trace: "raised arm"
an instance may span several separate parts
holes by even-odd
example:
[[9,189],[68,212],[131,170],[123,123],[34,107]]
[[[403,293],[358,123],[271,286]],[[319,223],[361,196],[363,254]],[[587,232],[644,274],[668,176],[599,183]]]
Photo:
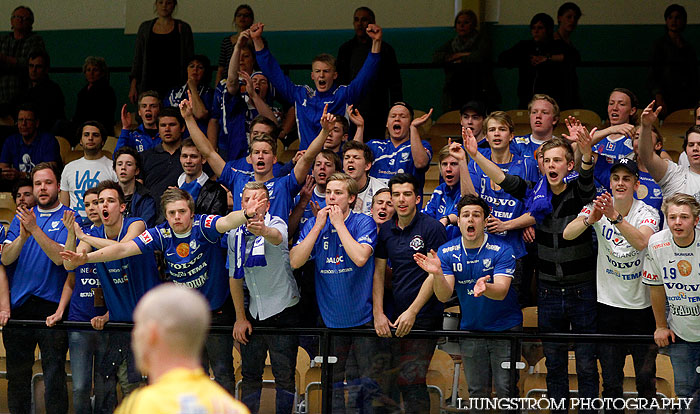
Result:
[[460,187],[461,195],[472,194],[477,195],[476,191],[473,185],[468,169],[467,158],[466,153],[462,145],[456,142],[452,142],[450,138],[448,141],[449,147],[449,153],[459,162],[460,180]]
[[363,143],[364,141],[364,119],[360,113],[358,109],[357,109],[352,105],[348,105],[347,112],[350,120],[356,127],[356,131],[353,140]]
[[294,91],[296,86],[292,82],[284,73],[281,68],[268,49],[266,50],[262,36],[264,24],[260,23],[254,23],[249,30],[256,50],[256,60],[262,71],[268,78],[271,83],[284,99],[291,103],[295,102]]
[[98,263],[117,260],[127,257],[137,255],[142,253],[137,244],[133,240],[126,243],[118,243],[89,253],[83,252],[79,253],[68,251],[62,251],[61,256],[63,260],[69,262],[70,266],[76,267],[86,263]]
[[254,193],[247,202],[245,206],[240,210],[234,211],[225,216],[221,217],[216,223],[216,230],[221,234],[245,224],[248,219],[247,217],[252,219],[259,215],[256,211],[266,204],[268,200],[264,198],[262,199],[258,199],[258,194]]
[[444,275],[441,262],[434,250],[431,250],[430,256],[419,253],[414,254],[414,259],[417,264],[432,277],[433,286],[432,286],[435,296],[442,302],[448,301],[452,296],[454,289],[455,280],[454,275]]
[[231,56],[228,67],[226,82],[226,91],[231,95],[239,93],[239,86],[240,60],[241,48],[245,46],[250,39],[250,30],[245,30],[239,34],[238,38]]
[[15,239],[12,242],[3,244],[2,254],[0,256],[0,261],[2,265],[7,266],[13,264],[18,258],[20,254],[25,243],[30,236],[20,221],[17,218],[17,222],[19,229],[19,233]]
[[294,167],[293,172],[299,185],[303,185],[310,169],[317,155],[323,148],[324,143],[332,128],[335,121],[335,115],[327,113],[328,104],[325,104],[323,114],[320,120],[321,130],[314,140],[309,145],[306,151]]
[[[202,154],[216,175],[220,176],[224,168],[226,163],[220,155],[216,151],[209,140],[199,128],[193,115],[191,102],[187,99],[183,99],[180,104],[180,111],[187,124],[187,128],[197,148]],[[188,90],[188,96],[192,95]]]
[[288,222],[289,224],[288,229],[289,236],[290,240],[295,233],[296,234],[307,205],[310,201],[315,187],[315,182],[312,175],[307,175],[305,182],[299,193],[299,202],[295,205],[290,214]]
[[127,233],[121,241],[114,240],[106,238],[90,236],[84,233],[77,235],[79,240],[88,244],[95,249],[100,249],[118,243],[125,243],[133,239],[142,233],[146,228],[144,221],[135,221],[128,227]]
[[666,173],[668,166],[668,162],[660,158],[656,153],[653,148],[651,133],[651,128],[653,124],[657,119],[663,107],[659,106],[655,111],[653,108],[655,101],[652,101],[643,111],[641,117],[640,137],[638,144],[639,159],[643,165],[647,168],[653,179],[657,182],[661,181]]
[[476,163],[493,182],[499,185],[502,183],[506,176],[500,167],[482,155],[478,150],[478,145],[475,137],[471,129],[462,127],[462,135],[464,143],[464,146],[471,159]]
[[[624,219],[622,221],[614,225],[620,232],[623,237],[637,250],[642,251],[647,247],[649,238],[656,230],[646,225],[644,225],[637,228]],[[611,220],[616,220],[620,213],[614,208],[613,201],[613,197],[607,192],[598,197],[594,202],[595,208],[596,210],[600,210],[605,216]]]
[[414,165],[418,169],[422,169],[427,167],[430,161],[428,153],[424,147],[421,138],[419,128],[421,126],[427,122],[432,114],[433,110],[432,107],[429,112],[413,120],[410,125],[410,144]]
[[271,108],[264,100],[256,91],[254,86],[253,81],[250,75],[243,71],[239,71],[238,74],[241,78],[243,78],[246,84],[246,90],[250,99],[255,107],[259,114],[267,118],[276,123],[278,123],[277,118]]

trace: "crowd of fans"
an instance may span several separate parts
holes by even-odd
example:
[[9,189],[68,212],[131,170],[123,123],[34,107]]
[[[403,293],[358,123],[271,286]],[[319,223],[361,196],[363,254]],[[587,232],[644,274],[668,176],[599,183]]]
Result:
[[[255,334],[256,327],[373,328],[378,337],[340,336],[333,342],[333,383],[353,385],[347,399],[342,387],[333,387],[333,410],[368,407],[415,412],[430,412],[426,376],[438,339],[403,338],[414,329],[441,330],[446,303],[461,305],[460,330],[483,332],[522,331],[524,306],[538,306],[538,331],[654,335],[654,344],[574,344],[579,397],[599,397],[599,360],[604,397],[622,397],[625,356],[632,354],[639,397],[655,399],[656,353],[667,348],[674,370],[676,395],[690,398],[700,390],[700,307],[694,294],[700,285],[700,106],[695,106],[696,124],[687,129],[680,163],[672,161],[655,126],[662,115],[698,104],[697,58],[682,34],[687,18],[685,8],[674,4],[666,10],[667,35],[654,46],[653,90],[656,100],[645,106],[624,86],[610,92],[606,124],[586,125],[574,117],[560,120],[560,109],[580,105],[575,67],[581,58],[569,39],[582,13],[574,2],[559,8],[557,32],[552,17],[540,12],[529,23],[533,36],[501,54],[498,61],[519,68],[518,98],[529,114],[531,133],[516,137],[512,118],[496,108],[501,98],[491,73],[490,46],[472,11],[460,11],[455,18],[456,37],[435,51],[434,61],[446,63],[445,109],[459,109],[463,136],[435,149],[421,132],[433,111],[419,115],[404,101],[395,51],[384,41],[373,11],[363,6],[354,12],[354,37],[340,47],[337,57],[321,53],[311,61],[312,86],[293,84],[276,62],[249,5],[239,5],[234,14],[235,33],[222,40],[215,88],[210,87],[209,58],[196,54],[190,25],[173,17],[177,0],[156,0],[156,19],[143,22],[138,31],[128,99],[137,105],[138,124],[123,105],[120,132],[113,154],[102,150],[114,127],[115,97],[104,58],[89,56],[83,68],[87,84],[79,93],[75,116],[67,121],[60,87],[48,78],[50,60],[40,36],[32,31],[33,13],[22,5],[11,14],[13,33],[0,38],[0,100],[4,110],[13,109],[18,131],[6,138],[0,155],[1,181],[12,189],[17,212],[3,238],[0,272],[0,326],[12,319],[91,322],[94,331],[30,330],[7,324],[2,336],[7,354],[8,401],[11,413],[29,412],[34,347],[41,348],[47,412],[67,413],[66,352],[70,349],[74,409],[80,413],[113,411],[117,403],[116,384],[126,396],[139,387],[148,361],[134,361],[127,332],[100,332],[108,322],[132,322],[137,302],[151,287],[168,282],[198,290],[207,300],[213,324],[233,326],[232,334],[208,334],[202,363],[231,395],[236,388],[232,349],[241,349],[241,401],[254,413],[259,411],[263,372],[268,351],[276,385],[276,412],[291,413],[295,403],[295,369],[299,346],[318,353],[318,344],[290,335]],[[460,346],[470,397],[514,395],[509,371],[500,367],[512,354],[510,340],[463,338]],[[549,398],[569,398],[568,344],[543,342]],[[63,165],[56,134],[66,134],[83,156]],[[424,199],[424,184],[435,150],[441,183]],[[277,162],[278,146],[298,138],[300,149],[289,163]],[[144,392],[130,396],[131,407],[143,404]],[[565,123],[567,133],[554,137],[556,124]]]

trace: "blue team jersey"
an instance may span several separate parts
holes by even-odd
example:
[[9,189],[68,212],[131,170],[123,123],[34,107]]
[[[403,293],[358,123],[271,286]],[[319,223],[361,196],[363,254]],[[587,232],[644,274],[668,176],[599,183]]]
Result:
[[518,136],[514,137],[510,144],[511,153],[522,156],[524,158],[535,158],[534,155],[537,149],[546,141],[538,142],[532,137],[532,133],[524,136]]
[[[469,161],[468,168],[473,185],[479,196],[487,202],[491,209],[491,214],[502,221],[508,221],[519,217],[526,212],[524,202],[501,189],[494,191],[492,181],[474,161]],[[504,164],[497,164],[504,173],[518,176],[530,182],[537,182],[539,178],[539,172],[536,160],[532,158],[525,158],[514,154],[511,162]],[[516,258],[521,258],[527,254],[524,241],[522,237],[522,229],[518,229],[494,234],[495,239],[508,243],[513,250]]]
[[[17,260],[11,265],[6,267],[11,295],[11,309],[20,306],[32,295],[55,303],[59,302],[67,274],[63,265],[55,265],[31,235],[25,243]],[[67,207],[60,204],[56,208],[49,210],[40,210],[36,205],[32,210],[36,216],[36,224],[50,239],[64,246],[67,238],[67,231],[62,222],[62,218],[65,211],[72,211]],[[19,220],[16,216],[11,223],[5,243],[13,242],[20,234]]]
[[211,118],[219,120],[218,148],[226,155],[225,161],[230,161],[241,157],[245,157],[248,147],[246,132],[246,119],[247,107],[243,95],[239,93],[233,94],[229,94],[226,88],[226,79],[222,79],[215,89],[212,103]]
[[608,136],[602,140],[591,149],[598,155],[594,171],[594,177],[597,193],[601,194],[606,191],[611,192],[610,185],[610,171],[612,166],[617,159],[628,158],[633,154],[633,144],[631,138],[625,136],[612,141]]
[[635,199],[642,201],[655,209],[659,212],[660,219],[659,228],[663,228],[664,216],[663,212],[661,211],[661,207],[663,200],[663,196],[661,188],[648,172],[639,171],[639,181],[640,185],[634,195]]
[[320,92],[305,85],[295,85],[284,73],[268,48],[256,52],[256,61],[275,89],[287,102],[294,102],[298,133],[300,140],[299,150],[305,150],[316,137],[321,130],[320,121],[325,105],[328,105],[327,113],[344,114],[348,104],[357,104],[368,89],[379,68],[380,53],[369,53],[361,69],[349,85],[338,85],[334,83],[329,91]]
[[[372,165],[369,175],[378,179],[387,184],[390,178],[399,173],[407,173],[413,175],[418,181],[418,188],[422,190],[425,180],[425,173],[430,165],[418,170],[414,164],[411,150],[410,139],[401,144],[396,148],[390,139],[370,140],[367,144],[373,152],[375,160]],[[429,160],[432,159],[433,153],[432,148],[428,142],[423,139],[422,144],[428,154]]]
[[128,146],[136,149],[140,153],[155,147],[161,143],[161,137],[157,134],[153,138],[146,132],[143,124],[140,124],[135,130],[131,131],[127,129],[122,129],[116,145],[114,152],[124,146]]
[[[299,193],[301,186],[297,181],[296,177],[293,172],[290,174],[282,177],[278,177],[268,180],[265,184],[269,192],[270,202],[269,214],[279,217],[288,222],[290,212],[294,206],[294,197]],[[232,166],[231,162],[227,162],[218,181],[226,186],[232,193],[234,210],[241,208],[242,194],[243,189],[246,183],[255,181],[254,177],[243,172],[238,171]]]
[[67,319],[71,321],[89,321],[94,317],[104,315],[107,311],[107,306],[95,306],[95,290],[102,287],[97,274],[97,267],[95,263],[88,263],[75,269],[75,284],[71,298]]
[[[110,314],[110,320],[121,322],[131,322],[133,311],[140,298],[150,289],[160,283],[160,279],[154,254],[143,254],[103,263],[96,263],[97,275],[102,286],[106,304]],[[142,220],[136,217],[128,217],[123,219],[122,229],[116,241],[122,241],[127,234],[131,224]],[[105,238],[104,225],[90,229],[87,233],[98,238]]]
[[[326,207],[325,193],[323,196],[319,196],[316,192],[316,186],[313,191],[310,202],[306,205],[298,227],[298,231],[302,229],[308,220],[314,217],[310,204],[311,201],[318,203],[320,208]],[[300,196],[296,196],[294,200],[294,205],[298,204]]]
[[211,309],[216,310],[222,307],[229,295],[228,273],[225,268],[226,256],[226,251],[220,247],[220,241],[222,234],[216,230],[216,222],[222,217],[215,215],[202,215],[196,214],[193,219],[191,231],[184,234],[174,233],[167,221],[155,227],[146,230],[134,240],[143,253],[151,253],[157,250],[163,252],[169,273],[173,282],[197,289],[208,299]]
[[[330,218],[326,223],[314,245],[310,258],[315,260],[316,266],[315,287],[318,304],[321,315],[326,326],[332,328],[343,328],[358,327],[372,320],[372,290],[374,267],[374,261],[371,256],[363,267],[358,267],[347,254],[334,227],[330,223]],[[373,219],[367,215],[351,211],[345,221],[346,226],[350,233],[357,242],[368,245],[374,249],[377,237],[377,227]],[[297,244],[304,240],[315,223],[316,217],[309,219],[301,231]]]
[[46,132],[39,131],[31,144],[26,144],[20,134],[15,134],[8,136],[4,143],[0,155],[0,162],[5,163],[18,170],[29,174],[36,165],[42,162],[54,162],[61,163],[60,149],[57,140],[54,135]]
[[[429,201],[421,212],[437,220],[448,215],[453,214],[458,215],[456,208],[457,204],[461,198],[461,189],[459,183],[451,188],[443,182],[435,189]],[[448,225],[446,228],[448,240],[459,236],[460,231],[458,226]]]
[[[173,88],[163,103],[165,106],[178,108],[183,99],[187,99],[188,95],[189,86],[187,83],[180,87]],[[211,113],[214,91],[209,85],[201,84],[198,87],[197,92],[203,102],[205,109]],[[208,127],[208,123],[209,117],[201,120],[196,121],[201,131],[206,135]],[[183,138],[190,136],[189,131],[185,130]]]
[[455,279],[455,289],[462,309],[460,329],[476,331],[504,331],[522,324],[523,319],[515,290],[511,287],[503,300],[494,300],[484,296],[474,297],[474,286],[477,280],[484,276],[492,276],[488,283],[493,283],[495,275],[513,276],[515,268],[515,259],[511,248],[506,244],[490,242],[490,235],[485,235],[484,244],[478,249],[465,249],[460,237],[446,243],[438,249],[438,254],[444,275],[452,275]]

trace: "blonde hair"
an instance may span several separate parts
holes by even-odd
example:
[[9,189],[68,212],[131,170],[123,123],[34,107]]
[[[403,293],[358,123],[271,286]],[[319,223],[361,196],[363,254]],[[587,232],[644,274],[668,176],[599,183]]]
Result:
[[268,202],[270,197],[269,195],[269,191],[267,187],[264,182],[258,182],[252,181],[245,184],[241,194],[245,194],[246,191],[255,191],[260,190],[264,191],[265,196],[268,200]]
[[553,114],[554,118],[558,121],[560,116],[560,109],[555,99],[545,94],[535,94],[531,100],[528,104],[528,113],[531,112],[532,107],[537,100],[543,100],[550,103],[553,107]]
[[193,199],[189,192],[186,191],[179,188],[169,188],[162,194],[161,199],[161,209],[164,217],[166,214],[166,206],[170,203],[182,200],[186,201],[191,213],[194,213],[195,209],[195,204]]
[[677,193],[669,197],[664,200],[661,207],[663,213],[666,217],[669,205],[683,206],[684,205],[689,207],[694,219],[700,216],[700,203],[692,196],[687,194],[681,193]]
[[509,129],[510,133],[514,133],[514,124],[512,119],[506,112],[502,111],[495,111],[491,112],[485,120],[483,124],[488,131],[488,125],[491,120],[493,120],[503,125],[506,125]]

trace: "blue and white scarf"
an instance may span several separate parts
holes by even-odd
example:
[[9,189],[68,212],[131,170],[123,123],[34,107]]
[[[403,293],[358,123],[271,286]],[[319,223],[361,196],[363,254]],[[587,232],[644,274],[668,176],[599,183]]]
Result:
[[[546,175],[541,177],[536,186],[527,192],[526,206],[526,211],[530,213],[537,223],[541,222],[544,218],[552,212],[552,198],[553,194],[549,185]],[[562,180],[566,184],[575,181],[579,176],[578,172],[572,171]]]
[[202,188],[209,178],[209,176],[203,171],[200,176],[195,180],[189,183],[185,182],[186,178],[186,173],[181,174],[178,179],[178,187],[183,190],[187,191],[192,196],[194,201],[196,202]]
[[[253,235],[247,231],[246,225],[240,225],[235,231],[233,238],[234,240],[233,251],[235,255],[234,267],[234,279],[240,279],[244,277],[244,267],[252,267],[267,266],[267,262],[265,258],[265,241],[264,237],[260,236],[255,237],[251,251],[244,263],[246,248],[246,238]],[[269,225],[271,220],[271,215],[267,213],[264,220],[265,225]]]

